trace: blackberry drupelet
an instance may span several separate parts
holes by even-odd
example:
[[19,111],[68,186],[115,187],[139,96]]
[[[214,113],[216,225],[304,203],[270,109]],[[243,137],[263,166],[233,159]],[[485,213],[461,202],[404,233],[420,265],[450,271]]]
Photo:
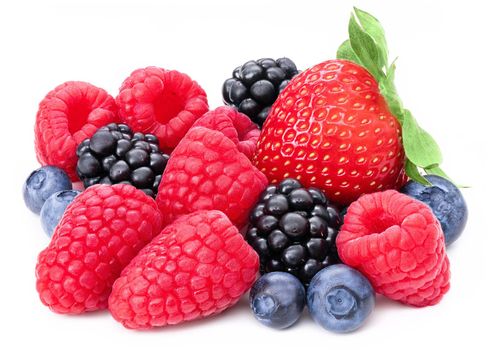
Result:
[[280,58],[276,60],[268,58],[263,58],[256,61],[251,60],[236,68],[233,72],[232,77],[226,80],[223,85],[222,91],[225,104],[235,106],[241,112],[249,116],[251,120],[261,127],[269,114],[271,106],[281,91],[286,87],[289,82],[298,72],[296,65],[288,58]]
[[150,134],[134,133],[127,125],[111,123],[101,128],[90,138],[83,141],[78,147],[76,152],[78,157],[77,168],[77,173],[86,188],[95,184],[111,184],[124,183],[132,185],[155,198],[169,155],[160,152],[157,136]]
[[340,262],[335,243],[337,234],[342,222],[339,213],[339,209],[327,199],[321,191],[315,188],[303,188],[299,181],[290,178],[282,181],[277,185],[270,185],[261,193],[259,201],[252,211],[250,217],[250,225],[246,234],[246,240],[258,252],[260,259],[260,271],[262,275],[274,271],[286,271],[299,278],[306,287],[316,273],[327,266]]

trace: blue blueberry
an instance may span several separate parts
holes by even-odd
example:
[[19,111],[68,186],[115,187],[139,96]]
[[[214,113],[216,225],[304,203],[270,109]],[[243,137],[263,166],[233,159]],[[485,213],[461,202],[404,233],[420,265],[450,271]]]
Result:
[[46,234],[51,237],[53,233],[55,228],[59,222],[63,215],[66,208],[74,199],[80,192],[75,190],[63,190],[55,193],[46,200],[41,210],[40,215],[42,226]]
[[446,247],[457,240],[462,233],[467,221],[468,211],[466,203],[459,189],[452,183],[448,180],[436,175],[427,175],[426,178],[433,186],[426,186],[411,180],[404,185],[401,192],[423,202],[429,206],[441,224],[445,239]]
[[372,311],[375,305],[375,293],[370,283],[361,273],[354,269],[343,264],[336,264],[323,269],[316,274],[311,281],[307,293],[307,303],[308,309],[313,319],[320,325],[328,330],[340,333],[350,332],[355,330],[360,327]]
[[56,167],[50,166],[45,166],[36,170],[30,174],[23,186],[23,195],[26,206],[36,214],[39,214],[42,207],[46,200],[55,192],[72,189],[72,184],[70,179],[64,171]]
[[259,278],[253,286],[250,292],[250,305],[253,312],[258,321],[267,326],[278,329],[284,329],[294,324],[299,318],[304,308],[305,302],[305,290],[303,285],[297,278],[290,274],[285,272],[272,272],[266,274]]

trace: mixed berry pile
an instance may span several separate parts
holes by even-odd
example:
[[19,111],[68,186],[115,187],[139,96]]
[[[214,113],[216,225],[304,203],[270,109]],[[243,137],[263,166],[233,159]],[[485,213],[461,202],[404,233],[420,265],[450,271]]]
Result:
[[349,23],[350,37],[339,49],[336,57],[300,72],[289,58],[251,60],[237,67],[221,88],[225,105],[209,111],[206,94],[199,84],[181,72],[154,67],[135,70],[123,83],[116,99],[102,89],[85,82],[68,81],[51,90],[40,103],[35,125],[35,151],[41,167],[33,172],[24,183],[23,193],[26,206],[41,217],[42,227],[52,240],[38,256],[36,268],[36,288],[43,304],[60,314],[78,314],[106,308],[126,328],[141,329],[170,325],[215,315],[234,305],[249,290],[250,306],[257,320],[270,327],[282,329],[295,324],[306,305],[316,323],[333,332],[350,332],[360,327],[375,308],[375,293],[407,305],[422,307],[438,304],[450,288],[450,268],[446,248],[461,235],[467,220],[467,207],[462,195],[440,167],[440,151],[433,138],[418,126],[410,111],[404,108],[393,84],[395,64],[388,65],[385,37],[377,19],[356,8]]

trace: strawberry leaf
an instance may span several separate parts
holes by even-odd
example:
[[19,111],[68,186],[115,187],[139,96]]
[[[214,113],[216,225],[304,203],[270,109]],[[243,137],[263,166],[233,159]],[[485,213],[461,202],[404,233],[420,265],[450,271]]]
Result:
[[374,76],[379,85],[380,90],[386,101],[392,114],[397,118],[402,128],[403,145],[406,156],[405,170],[408,176],[414,180],[426,185],[430,183],[422,176],[421,170],[428,174],[436,174],[449,180],[449,178],[439,166],[442,160],[440,148],[430,134],[420,127],[409,110],[405,109],[395,87],[394,80],[396,67],[395,62],[388,66],[388,50],[383,27],[377,19],[365,11],[355,8],[348,24],[349,39],[338,48],[337,59],[347,59],[363,66]]
[[408,177],[413,180],[419,183],[424,185],[429,186],[432,184],[422,175],[420,173],[417,166],[407,159],[405,163],[405,171]]
[[404,110],[402,128],[403,144],[406,156],[412,163],[424,169],[438,166],[442,161],[442,155],[439,147],[430,134],[429,134],[419,126],[409,110]]
[[378,66],[382,68],[387,66],[388,62],[388,53],[387,42],[386,42],[384,29],[380,23],[375,17],[368,13],[355,7],[354,8],[354,12],[362,27],[372,38],[375,42],[378,49],[378,54],[379,58],[378,62]]
[[394,84],[395,70],[396,69],[395,60],[390,66],[387,70],[385,78],[379,82],[380,89],[382,94],[385,98],[391,111],[396,117],[401,125],[403,122],[403,112],[404,114],[402,103],[397,93],[396,88]]
[[346,40],[346,41],[342,43],[337,52],[337,58],[340,59],[348,60],[356,63],[360,65],[362,65],[362,64],[359,59],[356,55],[352,48],[349,40]]
[[378,50],[376,44],[370,35],[363,30],[357,22],[353,13],[350,18],[348,30],[349,32],[349,38],[352,49],[362,64],[375,78],[378,81],[382,80],[384,74],[380,68],[380,60]]

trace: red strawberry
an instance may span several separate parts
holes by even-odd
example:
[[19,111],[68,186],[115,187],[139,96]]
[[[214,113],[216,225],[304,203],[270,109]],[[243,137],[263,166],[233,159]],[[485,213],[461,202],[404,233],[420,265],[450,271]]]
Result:
[[350,61],[342,60],[331,60],[319,64],[295,77],[278,97],[263,127],[254,160],[257,167],[274,183],[288,177],[297,178],[305,187],[314,186],[322,189],[332,201],[345,205],[356,199],[362,194],[382,190],[399,188],[405,181],[404,171],[405,155],[402,147],[401,128],[396,118],[391,114],[374,78],[365,68]]
[[68,206],[56,230],[48,247],[39,254],[36,270],[36,286],[42,302],[55,312],[74,314],[106,308],[112,285],[122,270],[147,242],[161,231],[161,215],[153,199],[133,186],[122,185],[95,185],[85,190]]
[[114,283],[109,300],[109,308],[114,318],[128,328],[139,329],[170,325],[201,318],[221,312],[235,304],[254,282],[259,266],[257,253],[244,241],[243,237],[223,213],[216,211],[201,211],[183,216],[167,227],[133,259]]

